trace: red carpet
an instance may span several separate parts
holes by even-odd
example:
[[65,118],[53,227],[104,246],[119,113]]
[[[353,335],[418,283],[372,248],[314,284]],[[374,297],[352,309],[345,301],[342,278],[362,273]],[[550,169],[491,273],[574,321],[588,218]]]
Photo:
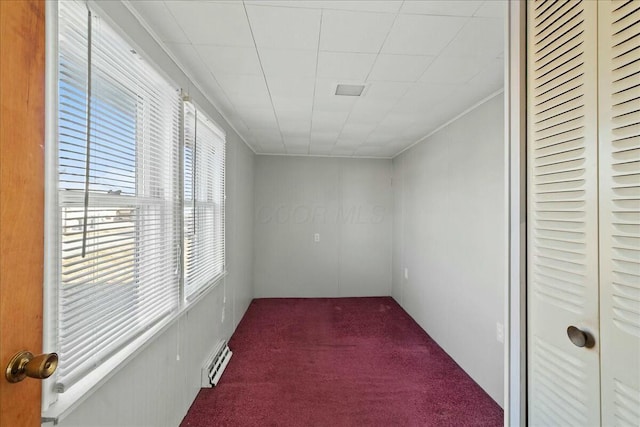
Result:
[[229,344],[234,354],[217,388],[201,390],[181,425],[190,426],[503,426],[503,411],[406,313],[392,298],[302,299],[259,299],[253,301]]

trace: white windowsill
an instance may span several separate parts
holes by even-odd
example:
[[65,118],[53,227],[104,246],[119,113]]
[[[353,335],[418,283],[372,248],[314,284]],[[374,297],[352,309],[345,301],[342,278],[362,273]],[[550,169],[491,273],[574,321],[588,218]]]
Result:
[[194,307],[207,295],[222,283],[228,274],[226,269],[222,274],[215,278],[213,283],[203,289],[190,300],[185,302],[181,308],[168,318],[163,320],[149,329],[125,347],[63,393],[57,394],[57,401],[41,412],[42,423],[52,422],[56,424],[67,416],[111,378],[144,350],[157,338],[174,324],[186,313]]

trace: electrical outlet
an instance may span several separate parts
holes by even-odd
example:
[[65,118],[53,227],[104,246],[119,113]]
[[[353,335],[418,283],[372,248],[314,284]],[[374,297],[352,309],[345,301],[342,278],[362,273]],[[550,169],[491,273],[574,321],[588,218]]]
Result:
[[407,280],[408,280],[409,276],[409,273],[408,268],[405,267],[404,270],[404,279]]
[[498,322],[496,324],[496,335],[497,341],[501,343],[504,343],[504,327],[502,323]]
[[320,243],[320,235],[319,233],[315,233],[314,236],[314,242],[318,243],[319,241]]

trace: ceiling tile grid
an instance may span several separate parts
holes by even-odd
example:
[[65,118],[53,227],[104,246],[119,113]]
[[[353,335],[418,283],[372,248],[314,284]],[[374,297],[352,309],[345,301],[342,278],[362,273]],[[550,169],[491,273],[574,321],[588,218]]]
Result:
[[[259,154],[323,155],[390,158],[394,156],[481,100],[502,88],[504,63],[504,21],[505,0],[398,0],[376,1],[318,0],[310,1],[262,0],[199,1],[195,0],[157,1],[129,0],[139,17],[169,53],[216,105],[245,141]],[[361,97],[334,95],[337,84],[365,85]]]

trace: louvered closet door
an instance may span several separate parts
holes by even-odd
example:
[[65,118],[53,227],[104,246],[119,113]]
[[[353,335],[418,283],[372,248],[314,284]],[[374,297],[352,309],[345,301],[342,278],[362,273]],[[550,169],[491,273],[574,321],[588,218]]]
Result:
[[[561,1],[541,0],[528,2],[528,187],[528,405],[529,424],[533,426],[590,426],[599,424],[600,414],[598,307],[598,217],[597,136],[597,1]],[[588,332],[595,338],[595,348],[580,348],[571,343],[567,335],[567,327],[572,325]]]
[[602,424],[606,426],[640,426],[640,1],[599,1],[599,95],[600,109],[599,132],[600,203],[600,234],[601,356]]

